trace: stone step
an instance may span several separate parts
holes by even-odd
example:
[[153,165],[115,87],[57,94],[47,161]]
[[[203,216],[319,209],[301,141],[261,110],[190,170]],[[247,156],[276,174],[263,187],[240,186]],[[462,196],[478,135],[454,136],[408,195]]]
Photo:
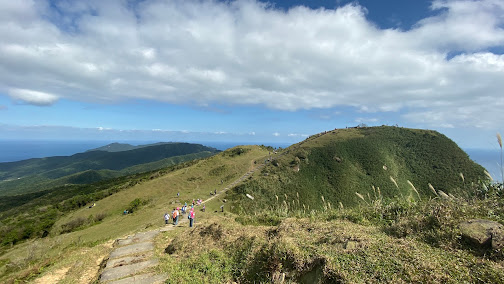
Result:
[[160,232],[156,231],[148,231],[150,232],[146,232],[138,233],[133,236],[129,236],[129,237],[125,239],[119,240],[116,242],[116,246],[121,246],[128,245],[134,243],[149,241],[155,238],[155,236]]
[[115,268],[116,267],[128,265],[135,263],[141,262],[146,260],[147,258],[152,256],[152,253],[148,254],[143,254],[136,256],[131,256],[120,258],[109,259],[107,262],[105,269]]
[[123,266],[121,266],[104,270],[100,278],[100,282],[104,282],[118,279],[136,274],[147,268],[155,266],[158,264],[158,260],[149,260],[145,261]]
[[165,274],[161,275],[156,275],[152,274],[148,273],[150,274],[145,274],[137,275],[122,279],[106,283],[109,284],[131,284],[129,283],[138,284],[149,284],[164,283],[164,281],[169,277]]
[[117,248],[111,253],[109,257],[110,259],[117,258],[137,253],[148,252],[146,251],[151,251],[155,248],[154,247],[153,243],[149,242],[144,242],[140,243],[137,243]]

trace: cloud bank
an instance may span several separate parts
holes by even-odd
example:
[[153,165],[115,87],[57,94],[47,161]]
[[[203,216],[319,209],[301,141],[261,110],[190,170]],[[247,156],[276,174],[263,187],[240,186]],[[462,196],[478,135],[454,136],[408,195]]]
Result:
[[109,103],[133,99],[144,99],[179,104],[209,105],[214,103],[244,105],[257,105],[280,110],[294,110],[351,106],[363,112],[378,112],[401,111],[408,120],[426,125],[494,127],[503,121],[504,55],[491,51],[504,45],[504,2],[497,0],[467,1],[433,1],[431,8],[438,14],[418,22],[411,30],[381,29],[366,19],[366,10],[358,5],[348,5],[332,10],[297,7],[284,11],[267,4],[248,0],[227,2],[186,0],[158,1],[57,1],[50,2],[27,0],[0,0],[0,89],[16,100],[36,105],[51,105],[61,98],[80,101]]

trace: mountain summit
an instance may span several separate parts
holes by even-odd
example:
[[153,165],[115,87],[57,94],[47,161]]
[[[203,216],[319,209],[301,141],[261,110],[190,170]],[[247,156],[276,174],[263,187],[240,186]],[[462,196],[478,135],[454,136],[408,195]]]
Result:
[[[327,201],[334,205],[353,206],[362,202],[360,195],[368,201],[379,197],[390,198],[401,196],[417,195],[413,190],[417,191],[421,198],[428,198],[434,194],[430,187],[441,190],[447,194],[453,194],[470,190],[472,184],[486,178],[483,167],[470,160],[468,155],[447,137],[435,131],[384,126],[380,127],[360,127],[334,130],[317,134],[287,148],[279,155],[272,157],[271,164],[263,169],[261,177],[247,182],[235,189],[228,198],[237,201],[236,211],[254,212],[259,208],[264,209],[284,201],[292,203],[293,198],[300,201],[293,205],[299,207],[320,208]],[[254,202],[246,197],[246,193],[255,197]]]

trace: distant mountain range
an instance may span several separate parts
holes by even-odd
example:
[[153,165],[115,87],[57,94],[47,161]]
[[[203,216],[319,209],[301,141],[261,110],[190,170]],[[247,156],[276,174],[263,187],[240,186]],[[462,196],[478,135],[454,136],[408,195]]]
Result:
[[114,152],[130,151],[147,147],[165,145],[175,144],[179,144],[181,143],[171,142],[160,142],[158,143],[148,144],[142,145],[138,145],[136,146],[125,143],[113,143],[100,147],[86,151],[87,152],[97,151]]
[[30,159],[16,162],[0,163],[0,196],[34,192],[53,187],[68,184],[86,184],[99,181],[104,179],[153,170],[169,166],[186,161],[210,156],[221,151],[198,144],[182,143],[160,143],[136,146],[127,144],[113,143],[108,145],[70,156],[58,156],[54,157]]

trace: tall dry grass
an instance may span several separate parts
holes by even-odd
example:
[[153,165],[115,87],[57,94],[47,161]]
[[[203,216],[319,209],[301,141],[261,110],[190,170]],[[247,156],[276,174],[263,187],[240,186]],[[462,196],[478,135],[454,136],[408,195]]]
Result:
[[419,199],[420,201],[421,199],[420,195],[418,191],[411,181],[407,180],[407,182],[415,193],[416,193]]
[[497,139],[500,149],[500,159],[501,175],[501,179],[503,185],[504,183],[504,173],[503,156],[503,147],[502,138],[500,134],[501,133],[497,133]]

